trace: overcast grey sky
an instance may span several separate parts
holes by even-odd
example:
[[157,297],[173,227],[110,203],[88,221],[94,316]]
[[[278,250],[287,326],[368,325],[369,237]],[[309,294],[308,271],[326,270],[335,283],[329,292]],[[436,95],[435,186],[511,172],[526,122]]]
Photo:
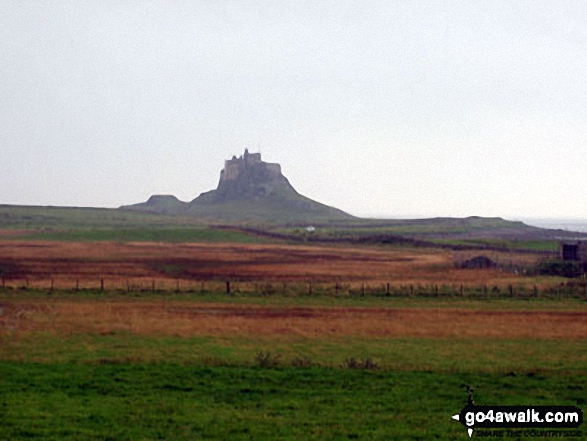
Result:
[[224,160],[245,150],[260,151],[265,161],[278,163],[298,192],[356,215],[421,216],[587,217],[587,2],[558,0],[424,1],[317,0],[273,1],[186,1],[51,1],[1,0],[0,5],[0,203],[115,207],[144,201],[152,194],[173,194],[185,201],[216,187]]

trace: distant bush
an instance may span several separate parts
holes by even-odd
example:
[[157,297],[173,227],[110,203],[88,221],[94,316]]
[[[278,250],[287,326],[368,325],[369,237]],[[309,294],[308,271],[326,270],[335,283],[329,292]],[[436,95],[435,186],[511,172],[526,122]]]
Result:
[[354,369],[375,369],[379,366],[372,360],[370,356],[368,356],[362,360],[357,359],[353,357],[348,358],[342,363],[341,368]]
[[539,275],[547,275],[567,277],[570,278],[577,277],[583,274],[583,270],[580,263],[575,261],[567,261],[559,259],[549,259],[539,263],[537,271]]
[[308,367],[321,366],[317,363],[314,363],[309,357],[305,356],[303,357],[297,357],[293,359],[291,363],[293,367]]
[[459,267],[469,269],[485,269],[498,267],[496,263],[484,255],[480,255],[473,258],[460,263]]
[[255,356],[255,361],[258,367],[275,367],[279,365],[280,355],[273,355],[269,352],[263,351],[259,351]]

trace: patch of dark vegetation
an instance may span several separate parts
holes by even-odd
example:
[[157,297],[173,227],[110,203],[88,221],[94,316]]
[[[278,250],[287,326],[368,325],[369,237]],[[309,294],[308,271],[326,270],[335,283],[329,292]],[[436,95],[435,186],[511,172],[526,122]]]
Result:
[[479,255],[471,259],[461,262],[458,266],[461,268],[470,269],[483,269],[496,268],[498,264],[487,257],[483,255]]
[[26,275],[24,268],[13,261],[8,259],[3,259],[5,260],[0,260],[0,278],[6,279],[6,280],[18,278],[22,277]]
[[165,276],[187,278],[195,280],[210,280],[210,274],[207,270],[230,266],[232,263],[217,259],[180,258],[170,258],[148,261],[146,262],[149,269]]
[[141,357],[125,357],[121,358],[107,357],[102,357],[94,362],[90,362],[89,364],[108,365],[123,365],[131,363],[141,363],[142,361]]
[[372,360],[370,356],[365,357],[367,358],[361,359],[357,359],[354,357],[346,358],[344,362],[340,366],[341,368],[354,369],[375,369],[379,366]]
[[[227,278],[234,282],[258,281],[258,276],[242,273],[236,273],[230,270],[236,263],[220,259],[198,258],[164,258],[166,259],[148,260],[139,260],[138,262],[145,265],[148,269],[157,273],[163,276],[181,279],[187,279],[204,282],[211,281],[225,281]],[[260,266],[282,262],[292,262],[291,258],[279,261],[275,259],[273,255],[268,255],[264,257],[257,257],[257,259],[249,264]],[[276,289],[269,284],[263,287],[262,292],[270,293],[274,293]]]
[[321,365],[318,363],[316,363],[312,361],[309,357],[305,356],[303,357],[296,357],[292,360],[291,365],[294,367],[306,368],[313,367],[318,367]]
[[539,263],[537,269],[538,274],[542,275],[559,276],[570,278],[578,277],[584,274],[584,271],[581,264],[576,261],[567,261],[559,259],[549,259]]
[[279,365],[281,356],[278,354],[274,355],[268,351],[259,351],[255,356],[255,363],[258,367],[267,368],[271,368],[275,367]]

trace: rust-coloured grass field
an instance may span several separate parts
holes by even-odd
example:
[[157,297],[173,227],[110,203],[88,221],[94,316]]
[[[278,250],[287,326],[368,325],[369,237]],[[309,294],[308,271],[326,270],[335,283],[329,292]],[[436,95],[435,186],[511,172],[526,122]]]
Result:
[[[334,247],[276,244],[263,244],[131,242],[0,241],[0,264],[9,271],[3,296],[0,300],[0,331],[13,350],[28,341],[33,345],[32,353],[43,353],[43,339],[107,338],[111,336],[122,342],[129,336],[147,341],[169,338],[185,341],[202,338],[216,342],[214,347],[200,350],[214,352],[226,342],[227,348],[240,348],[249,354],[259,341],[286,351],[300,343],[305,349],[321,341],[319,346],[335,340],[341,343],[333,353],[353,353],[346,345],[354,341],[360,347],[379,347],[391,361],[386,342],[404,339],[447,342],[488,340],[504,342],[500,348],[512,341],[562,341],[567,349],[581,344],[587,337],[587,316],[580,289],[575,297],[556,302],[557,296],[532,300],[533,286],[559,283],[492,269],[461,269],[455,267],[453,253],[434,249]],[[360,285],[384,288],[387,283],[396,286],[452,285],[454,293],[422,308],[417,303],[417,288],[407,296],[387,295],[379,289],[379,297],[361,294]],[[509,294],[508,288],[493,295],[491,286],[533,285],[520,300],[511,299],[517,306],[513,308],[498,297]],[[467,305],[459,291],[460,285],[489,288],[475,306]],[[494,259],[517,259],[527,262],[536,257],[525,254],[490,255]],[[224,294],[225,281],[231,281],[234,297]],[[336,296],[331,288],[337,284],[345,288]],[[312,296],[308,291],[309,281],[316,282]],[[272,291],[257,287],[272,283]],[[331,290],[320,292],[321,282]],[[140,357],[149,356],[150,350],[145,348]],[[182,293],[174,294],[175,288],[181,286]],[[269,293],[268,302],[258,301]],[[104,350],[111,351],[111,345],[105,343]],[[497,307],[483,307],[496,301]],[[25,285],[33,291],[20,291]],[[80,291],[71,289],[77,284]]]
[[0,323],[26,333],[52,331],[65,335],[80,333],[105,335],[118,332],[128,332],[134,335],[191,337],[198,336],[245,336],[249,337],[268,336],[318,338],[337,336],[402,338],[407,337],[418,337],[440,339],[452,338],[541,339],[564,339],[577,340],[587,338],[587,309],[574,311],[524,310],[490,310],[463,308],[441,308],[305,307],[288,307],[157,300],[139,300],[73,301],[62,299],[11,300],[0,304],[3,314]]
[[[327,282],[383,284],[429,284],[502,285],[524,282],[523,278],[515,274],[491,269],[477,270],[455,268],[453,252],[431,249],[402,249],[327,247],[275,244],[208,244],[144,243],[33,241],[0,241],[0,269],[3,265],[8,271],[5,282],[10,286],[21,286],[25,279],[36,287],[47,287],[52,279],[56,288],[72,288],[77,282],[84,287],[96,287],[102,277],[110,287],[121,287],[129,280],[135,283],[154,280],[171,286],[180,280],[183,285],[205,281],[256,281]],[[536,256],[512,254],[491,257],[504,259],[530,261]]]
[[349,306],[344,298],[327,298],[333,305],[313,305],[304,297],[289,298],[293,303],[283,305],[277,296],[265,304],[255,303],[262,298],[229,298],[219,293],[206,296],[194,294],[180,300],[163,294],[137,294],[128,298],[125,294],[106,292],[102,294],[29,292],[7,290],[0,294],[0,360],[21,362],[70,363],[152,363],[168,362],[201,365],[254,365],[258,353],[270,354],[286,365],[300,361],[334,367],[351,357],[370,357],[383,369],[491,372],[523,371],[584,372],[587,367],[587,305],[578,299],[558,300],[535,300],[531,311],[525,300],[475,301],[431,299],[425,307],[415,299],[365,297],[365,306]]

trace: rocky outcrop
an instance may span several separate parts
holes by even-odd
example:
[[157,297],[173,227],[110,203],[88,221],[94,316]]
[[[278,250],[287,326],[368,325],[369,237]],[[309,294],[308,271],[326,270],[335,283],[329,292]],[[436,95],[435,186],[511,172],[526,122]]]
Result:
[[216,202],[240,199],[256,199],[272,197],[283,197],[289,195],[299,195],[281,172],[280,164],[262,162],[260,153],[250,154],[246,149],[244,154],[238,158],[235,156],[230,160],[225,161],[225,165],[220,175],[220,180],[217,189],[203,194],[197,199],[208,202]]
[[285,222],[325,222],[352,219],[352,216],[340,210],[320,203],[299,194],[282,173],[280,164],[263,162],[260,153],[250,153],[246,149],[244,154],[226,161],[216,189],[201,194],[191,202],[185,203],[172,196],[153,196],[145,203],[122,207],[122,209],[146,211],[164,214],[187,214],[209,219],[227,221],[262,221]]

